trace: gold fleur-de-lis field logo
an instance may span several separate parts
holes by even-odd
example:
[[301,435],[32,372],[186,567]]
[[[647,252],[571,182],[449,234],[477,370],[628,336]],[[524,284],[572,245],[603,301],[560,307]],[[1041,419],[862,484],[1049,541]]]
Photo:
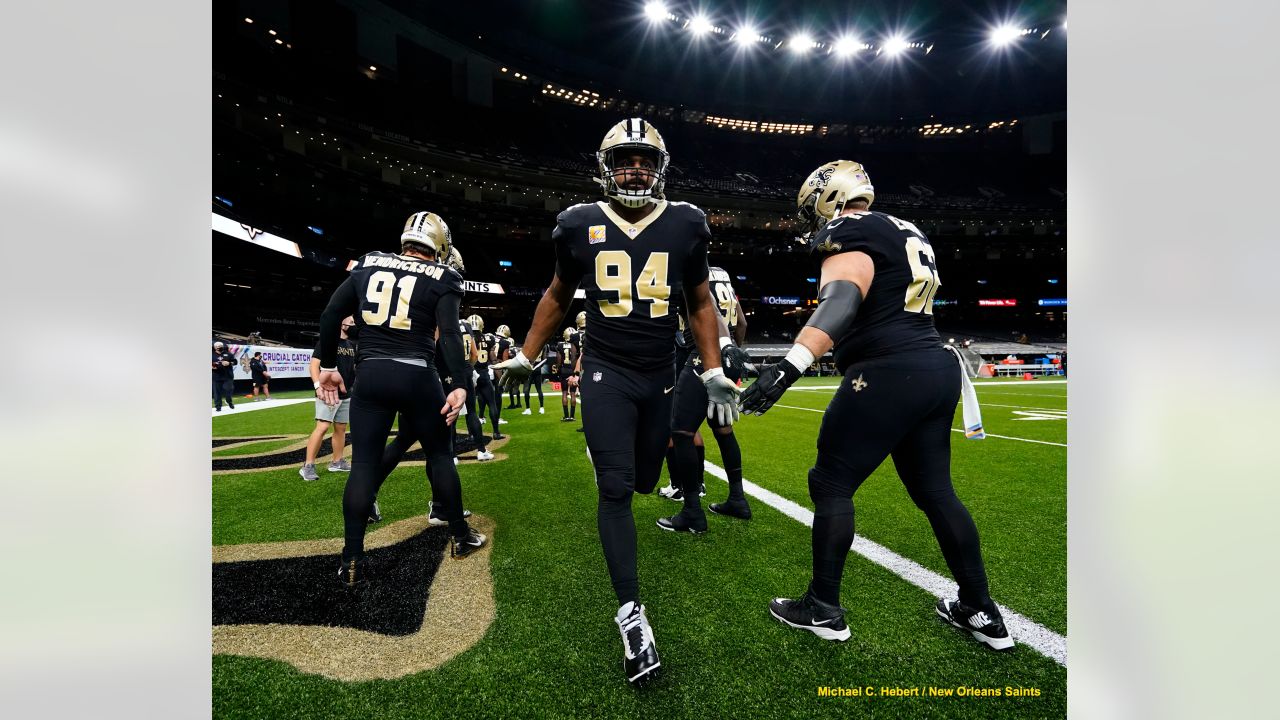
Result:
[[864,381],[862,373],[852,383],[852,387],[855,392],[860,392],[869,385]]

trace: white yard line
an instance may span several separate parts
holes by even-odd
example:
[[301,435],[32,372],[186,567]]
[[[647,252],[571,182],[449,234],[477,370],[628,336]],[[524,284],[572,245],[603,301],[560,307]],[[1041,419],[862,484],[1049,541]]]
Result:
[[265,400],[263,401],[241,400],[235,408],[229,408],[218,411],[211,408],[211,416],[215,418],[254,411],[274,408],[303,403],[314,403],[314,398]]
[[[835,385],[795,386],[791,386],[790,390],[801,390],[805,391],[826,390],[831,390],[838,389],[841,385]],[[971,384],[979,387],[988,386],[1024,387],[1026,386],[1019,386],[1014,382],[1008,382],[976,381]],[[1035,380],[1031,381],[1022,381],[1034,383],[1037,385],[1058,384],[1066,385],[1068,381],[1064,380]]]
[[[954,597],[958,589],[956,583],[864,537],[856,536],[850,550],[885,568],[912,584],[936,597]],[[999,604],[1004,621],[1017,642],[1028,646],[1065,667],[1067,663],[1067,649],[1065,637]],[[743,486],[745,493],[810,528],[813,524],[813,511],[743,478]],[[722,468],[709,461],[704,461],[704,470],[716,478],[727,481],[727,476]]]
[[[1067,447],[1067,444],[1023,438],[985,433],[986,437],[1017,441],[1063,447]],[[779,407],[822,414],[826,411],[816,409],[777,404],[773,407]],[[952,431],[963,433],[965,430],[952,428]]]

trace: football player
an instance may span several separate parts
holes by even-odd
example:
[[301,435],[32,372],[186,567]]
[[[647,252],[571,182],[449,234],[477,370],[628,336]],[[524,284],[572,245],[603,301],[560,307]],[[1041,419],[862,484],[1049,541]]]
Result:
[[573,422],[576,413],[578,388],[578,379],[581,369],[579,365],[580,355],[575,328],[564,328],[561,340],[558,344],[556,350],[557,381],[561,383],[562,411],[563,415],[562,422]]
[[[336,404],[345,384],[335,365],[341,318],[352,314],[359,331],[358,364],[351,406],[353,461],[343,500],[345,542],[338,571],[339,582],[351,588],[369,581],[369,562],[364,552],[364,534],[379,480],[381,459],[396,412],[401,413],[402,431],[416,435],[431,465],[432,493],[449,523],[454,557],[465,557],[481,547],[487,538],[470,528],[463,516],[461,487],[450,451],[448,432],[466,399],[466,390],[456,389],[446,395],[432,361],[438,347],[445,355],[453,378],[465,373],[458,316],[463,292],[462,275],[434,259],[448,256],[448,231],[443,219],[433,213],[419,212],[410,217],[402,231],[400,253],[374,252],[362,256],[348,278],[337,289],[321,316],[319,350],[321,369],[315,394],[327,404]],[[437,327],[441,338],[435,341]]]
[[[686,362],[678,371],[671,425],[671,448],[668,455],[673,491],[661,494],[671,499],[683,500],[684,508],[675,515],[658,519],[657,525],[664,530],[699,534],[707,531],[707,522],[700,503],[700,496],[704,494],[702,451],[697,442],[699,430],[706,416],[707,392],[698,378],[703,362],[697,347],[686,336],[680,344],[689,350]],[[728,272],[713,266],[709,271],[709,285],[713,301],[721,321],[720,358],[726,376],[735,382],[742,377],[747,356],[732,340],[730,331],[740,344],[745,340],[746,326]],[[731,425],[722,424],[713,418],[708,421],[719,445],[730,487],[728,501],[711,504],[710,509],[715,513],[743,519],[751,519],[751,511],[743,493],[741,451]]]
[[[707,284],[707,247],[711,235],[703,212],[690,204],[666,201],[663,191],[669,156],[659,131],[642,118],[630,118],[611,127],[597,152],[598,178],[608,202],[575,205],[560,213],[552,235],[556,254],[556,270],[537,308],[524,348],[537,348],[546,342],[564,317],[579,286],[586,292],[586,320],[592,329],[584,347],[581,379],[586,443],[594,467],[598,497],[597,523],[606,563],[620,607],[613,618],[624,642],[624,676],[635,683],[660,667],[652,630],[639,597],[635,522],[631,507],[633,492],[651,493],[658,481],[670,424],[676,318],[669,305],[673,287],[681,287],[692,301],[689,310],[692,331],[706,363],[702,379],[709,392],[708,412],[727,425],[736,419],[737,388],[720,367],[715,312]],[[511,378],[524,378],[533,365],[523,352],[503,365]]]
[[[574,371],[575,383],[579,383],[582,372],[582,361],[583,355],[582,351],[585,345],[586,333],[586,311],[580,311],[575,318],[575,333],[573,341],[577,350],[577,358],[575,362]],[[581,425],[577,428],[577,432],[585,432],[585,428]],[[578,401],[580,404],[581,400],[579,397]]]
[[491,358],[496,346],[496,340],[493,334],[484,332],[483,319],[477,314],[472,314],[466,320],[471,329],[471,334],[478,352],[478,359],[475,365],[475,370],[478,375],[476,382],[476,394],[474,406],[482,424],[485,422],[485,410],[489,412],[489,419],[493,425],[493,439],[498,440],[504,437],[499,430],[500,405],[498,401],[498,393],[493,382],[493,374],[490,370]]
[[[539,414],[545,414],[543,389],[542,387],[544,372],[554,354],[553,346],[546,344],[533,359],[534,365],[524,383],[524,398],[525,408],[522,415],[532,415],[532,408],[530,396],[531,389],[536,388],[539,399]],[[513,353],[512,357],[522,351],[518,347]]]
[[844,641],[850,637],[839,595],[844,563],[854,536],[854,492],[890,455],[909,496],[928,518],[947,565],[959,586],[958,600],[940,599],[935,606],[938,615],[993,649],[1009,649],[1015,644],[991,598],[976,525],[953,489],[949,467],[953,418],[963,382],[957,358],[943,348],[933,322],[933,299],[940,282],[935,254],[926,236],[912,223],[869,209],[876,195],[864,168],[855,162],[841,160],[822,165],[805,180],[796,199],[811,251],[821,262],[818,307],[783,360],[760,368],[760,378],[742,395],[742,411],[762,415],[813,362],[834,347],[836,365],[843,378],[826,411],[818,435],[816,461],[808,476],[809,493],[815,508],[812,536],[812,583],[800,599],[774,598],[768,609],[777,620],[827,639]]

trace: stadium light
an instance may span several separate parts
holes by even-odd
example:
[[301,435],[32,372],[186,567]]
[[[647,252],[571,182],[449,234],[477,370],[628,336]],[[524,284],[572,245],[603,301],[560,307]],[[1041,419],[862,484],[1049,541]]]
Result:
[[1014,42],[1023,33],[1020,29],[1010,24],[1006,23],[991,30],[989,37],[992,44],[998,47],[1004,47]]
[[792,36],[788,42],[793,52],[800,53],[806,52],[814,46],[812,37],[806,33],[801,32]]
[[836,42],[834,48],[836,54],[841,57],[846,57],[855,53],[860,49],[861,43],[855,38],[848,35],[840,37]]
[[753,27],[748,25],[743,27],[737,31],[735,40],[739,44],[745,46],[749,46],[754,44],[759,41],[759,31]]
[[891,56],[895,56],[903,52],[909,47],[909,43],[901,35],[896,35],[891,37],[885,42],[884,47],[885,52]]
[[644,8],[644,12],[649,19],[654,22],[660,22],[666,19],[668,15],[668,11],[664,3],[656,1],[647,2]]
[[703,15],[697,15],[690,20],[689,27],[692,32],[696,35],[703,35],[712,31],[713,27],[710,21]]

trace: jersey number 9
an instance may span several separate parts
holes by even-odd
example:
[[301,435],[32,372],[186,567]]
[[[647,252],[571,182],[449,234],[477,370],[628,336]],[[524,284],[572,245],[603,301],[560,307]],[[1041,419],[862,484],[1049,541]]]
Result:
[[[631,257],[623,250],[600,251],[596,256],[595,279],[599,290],[617,292],[617,301],[603,300],[598,301],[602,315],[609,317],[622,317],[630,315],[633,309],[632,264]],[[634,298],[650,301],[649,316],[654,318],[667,316],[671,289],[668,283],[668,252],[654,252],[649,257],[635,282]]]

